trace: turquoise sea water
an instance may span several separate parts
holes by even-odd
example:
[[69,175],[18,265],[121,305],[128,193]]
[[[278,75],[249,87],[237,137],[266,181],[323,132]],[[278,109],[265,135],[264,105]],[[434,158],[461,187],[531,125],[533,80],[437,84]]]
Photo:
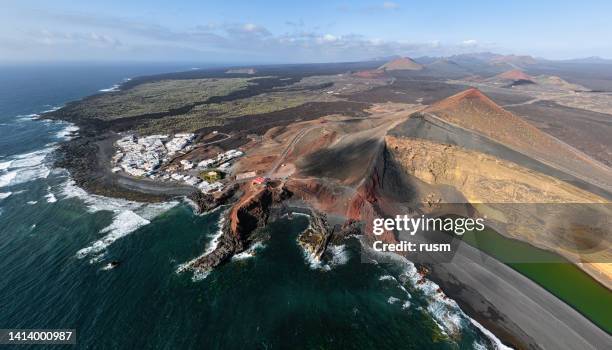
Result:
[[[72,67],[51,66],[0,68],[0,300],[0,328],[76,328],[78,345],[63,348],[94,349],[421,349],[492,348],[492,344],[451,301],[446,301],[437,294],[435,285],[414,286],[414,266],[402,261],[386,264],[362,263],[357,239],[349,240],[345,246],[329,252],[331,259],[319,265],[309,262],[296,242],[296,236],[309,225],[306,218],[282,219],[263,229],[269,239],[255,251],[255,256],[236,259],[216,269],[204,278],[177,272],[178,266],[202,254],[217,233],[222,210],[198,216],[184,203],[149,205],[91,196],[72,184],[67,173],[51,166],[53,147],[67,137],[67,124],[35,120],[28,116],[96,92],[135,75],[189,68],[177,66],[83,66]],[[115,269],[105,269],[111,259],[122,263]]]

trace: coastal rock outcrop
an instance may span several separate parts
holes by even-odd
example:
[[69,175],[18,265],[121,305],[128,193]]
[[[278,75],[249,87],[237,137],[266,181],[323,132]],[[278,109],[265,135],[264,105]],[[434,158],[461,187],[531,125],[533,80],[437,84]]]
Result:
[[193,269],[205,270],[217,266],[229,258],[233,255],[241,252],[248,248],[251,234],[257,229],[263,227],[268,221],[272,206],[280,203],[291,196],[291,192],[287,190],[282,182],[271,182],[260,188],[255,188],[247,189],[246,192],[238,202],[231,208],[228,214],[228,220],[226,220],[222,229],[222,234],[215,249],[210,253],[203,256],[193,261],[188,268]]
[[195,191],[187,197],[195,203],[197,213],[201,213],[213,210],[220,206],[225,204],[232,200],[236,195],[239,188],[239,184],[234,184],[224,188],[222,191],[210,193],[204,193],[200,191]]
[[298,236],[298,243],[305,251],[315,259],[319,260],[327,248],[333,233],[333,229],[328,224],[326,215],[324,213],[313,211],[313,212],[310,218],[310,226]]

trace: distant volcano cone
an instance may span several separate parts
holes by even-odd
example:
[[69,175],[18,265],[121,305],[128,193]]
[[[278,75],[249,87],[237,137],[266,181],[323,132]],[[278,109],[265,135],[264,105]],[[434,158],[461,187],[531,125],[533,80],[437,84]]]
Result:
[[495,77],[502,80],[503,80],[520,81],[518,80],[529,81],[534,82],[534,78],[520,70],[516,69],[515,70],[511,70],[500,74]]
[[400,57],[402,58],[395,59],[384,64],[379,69],[388,71],[399,70],[422,70],[424,67],[411,59],[407,57]]

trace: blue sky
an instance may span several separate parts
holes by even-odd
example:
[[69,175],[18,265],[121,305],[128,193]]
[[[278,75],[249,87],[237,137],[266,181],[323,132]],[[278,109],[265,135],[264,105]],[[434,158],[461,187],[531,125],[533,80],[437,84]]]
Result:
[[594,56],[612,57],[612,1],[513,0],[503,1],[487,0],[441,1],[431,0],[409,1],[245,1],[171,1],[141,0],[73,1],[64,0],[42,1],[22,0],[3,4],[0,13],[0,61],[191,61],[214,62],[297,62],[350,61],[397,54],[415,56],[429,55],[438,56],[469,52],[491,51],[502,53],[528,54],[548,58],[568,58]]

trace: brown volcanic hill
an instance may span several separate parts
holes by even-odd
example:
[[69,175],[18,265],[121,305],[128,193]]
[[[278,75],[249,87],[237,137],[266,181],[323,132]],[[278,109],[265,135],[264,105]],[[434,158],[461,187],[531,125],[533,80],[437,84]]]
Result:
[[497,56],[491,59],[489,63],[496,64],[506,64],[527,65],[532,65],[537,63],[537,60],[531,56],[526,55],[522,56],[518,55],[504,55],[500,56]]
[[523,119],[502,108],[479,90],[474,87],[435,103],[423,111],[430,113],[446,121],[480,133],[503,144],[529,150],[548,146],[554,149],[549,150],[554,153],[559,145],[550,137]]
[[447,122],[483,135],[495,141],[580,178],[587,179],[592,183],[603,185],[607,191],[612,187],[612,181],[609,170],[579,151],[547,134],[523,119],[502,108],[476,88],[471,88],[438,102],[425,109],[424,112],[431,114]]
[[534,82],[534,78],[529,75],[518,69],[514,69],[514,70],[507,71],[496,76],[497,79],[509,80],[514,81],[522,80]]
[[351,74],[355,77],[361,78],[370,79],[384,78],[385,76],[385,71],[378,69],[374,69],[376,70],[366,70],[358,71]]
[[384,64],[379,69],[388,71],[399,70],[422,70],[424,67],[411,59],[407,57],[400,57],[402,58],[395,59]]

